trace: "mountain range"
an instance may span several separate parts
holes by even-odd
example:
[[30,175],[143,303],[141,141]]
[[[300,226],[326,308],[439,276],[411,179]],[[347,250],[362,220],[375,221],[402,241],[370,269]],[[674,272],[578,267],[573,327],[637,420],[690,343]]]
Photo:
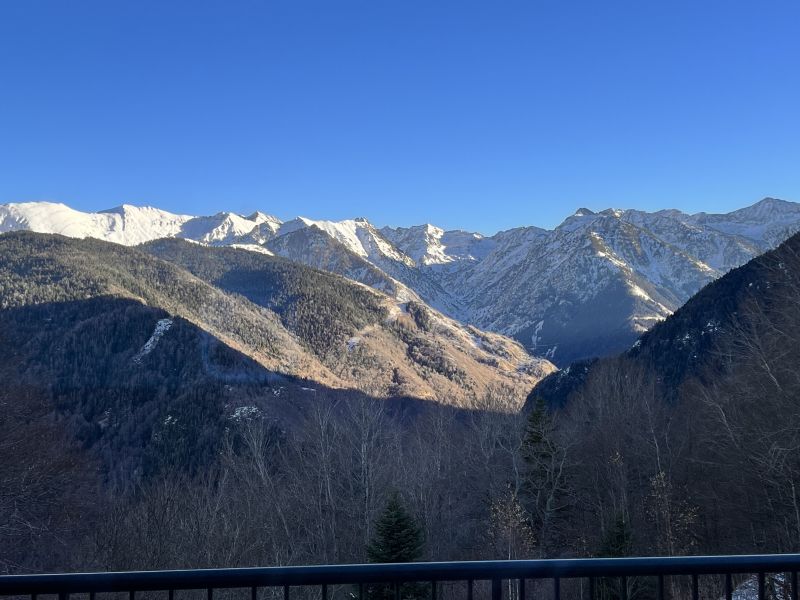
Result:
[[229,246],[266,255],[276,255],[343,276],[383,292],[401,304],[412,302],[459,322],[516,339],[530,352],[562,366],[583,358],[613,354],[629,348],[639,335],[672,313],[703,286],[776,245],[800,229],[800,205],[768,197],[751,206],[725,214],[687,214],[673,209],[655,212],[609,209],[597,212],[581,208],[551,231],[528,225],[487,236],[474,232],[446,231],[433,225],[378,228],[364,218],[334,222],[299,217],[285,222],[260,211],[246,216],[225,212],[210,216],[177,215],[151,207],[123,206],[95,213],[78,212],[62,204],[39,202],[0,205],[0,232],[27,230],[84,238],[89,237],[131,246],[163,238],[182,238],[206,246]]
[[[253,522],[258,514],[270,518],[252,529],[253,540],[296,539],[311,530],[300,560],[312,562],[323,540],[342,541],[342,531],[357,533],[351,547],[363,548],[358,510],[371,522],[384,502],[379,496],[364,509],[364,499],[401,481],[424,515],[436,515],[428,536],[459,549],[485,546],[497,498],[516,497],[509,482],[540,482],[550,490],[540,509],[536,495],[524,498],[532,519],[548,518],[537,535],[544,552],[607,552],[606,531],[622,531],[633,553],[662,555],[794,551],[800,525],[797,510],[799,423],[800,232],[779,243],[795,226],[796,205],[770,200],[726,216],[580,211],[554,231],[523,229],[485,237],[430,228],[378,229],[363,220],[334,224],[297,220],[288,225],[263,216],[178,217],[150,209],[127,209],[87,216],[62,207],[23,222],[19,205],[3,208],[6,229],[59,228],[69,235],[10,230],[0,236],[0,419],[2,471],[0,510],[7,522],[38,524],[11,529],[14,565],[34,565],[74,555],[79,546],[87,556],[139,561],[140,533],[161,548],[162,514],[218,541],[226,538],[204,524]],[[664,313],[705,276],[711,278],[753,251],[779,244],[717,278],[615,355],[576,361],[559,370],[547,359],[534,357],[517,341],[458,320],[433,307],[433,293],[454,304],[448,311],[465,311],[470,290],[458,286],[494,269],[496,298],[527,281],[536,292],[532,272],[547,274],[552,295],[571,288],[588,293],[565,307],[601,331],[607,310],[597,298],[633,297],[646,309],[658,289]],[[111,538],[80,542],[79,521]],[[179,553],[197,545],[190,532],[171,541]],[[253,544],[242,545],[238,524],[229,538],[251,561]],[[322,539],[308,523],[330,524],[334,518],[338,528]],[[42,531],[61,541],[56,554],[42,543]],[[530,391],[526,411],[516,412],[523,393]],[[193,501],[173,512],[174,499]],[[61,210],[59,223],[43,223]]]

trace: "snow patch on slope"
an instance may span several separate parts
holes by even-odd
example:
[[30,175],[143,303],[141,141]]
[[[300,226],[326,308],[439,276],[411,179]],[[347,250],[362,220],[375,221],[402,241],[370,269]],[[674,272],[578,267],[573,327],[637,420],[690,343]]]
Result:
[[165,333],[169,330],[173,323],[173,319],[165,318],[158,321],[151,336],[140,350],[132,359],[133,363],[140,364],[145,356],[149,354],[156,346]]
[[270,256],[274,256],[274,253],[264,247],[256,244],[232,243],[229,247],[245,250],[262,254]]

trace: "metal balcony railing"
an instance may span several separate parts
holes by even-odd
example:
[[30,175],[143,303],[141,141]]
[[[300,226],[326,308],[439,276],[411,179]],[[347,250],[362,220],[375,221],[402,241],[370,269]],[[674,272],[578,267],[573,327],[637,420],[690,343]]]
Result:
[[[322,600],[328,600],[330,587],[352,586],[348,597],[363,600],[377,587],[391,592],[380,596],[399,600],[410,595],[402,591],[414,583],[412,597],[436,600],[439,587],[443,582],[464,582],[463,600],[474,600],[474,582],[490,581],[490,600],[530,599],[534,595],[526,592],[526,581],[547,582],[548,596],[562,600],[562,580],[579,580],[583,583],[577,596],[590,600],[612,597],[629,600],[629,581],[648,577],[654,582],[645,596],[665,600],[668,596],[664,582],[681,575],[687,582],[686,595],[694,600],[700,600],[701,578],[708,576],[725,577],[720,595],[713,597],[732,599],[734,592],[734,577],[741,581],[741,575],[751,575],[757,583],[753,586],[759,600],[766,600],[768,592],[767,575],[780,574],[783,588],[778,597],[798,600],[798,571],[800,567],[800,554],[756,555],[536,560],[339,565],[159,571],[19,575],[0,576],[0,596],[26,596],[33,600],[43,595],[57,595],[60,600],[70,600],[70,595],[81,594],[95,600],[96,594],[124,592],[132,600],[141,592],[164,592],[165,599],[174,600],[175,592],[181,590],[204,590],[208,600],[214,600],[215,590],[246,589],[252,600],[258,600],[262,588],[281,588],[284,600],[289,600],[292,588],[313,586],[320,591]],[[614,592],[609,592],[609,582],[614,582]]]

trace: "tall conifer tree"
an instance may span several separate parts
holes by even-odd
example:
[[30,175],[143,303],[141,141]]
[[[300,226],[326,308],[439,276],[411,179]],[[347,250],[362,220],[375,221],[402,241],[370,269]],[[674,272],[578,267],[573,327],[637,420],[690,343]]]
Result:
[[375,528],[375,534],[367,549],[367,555],[370,562],[377,563],[389,563],[412,562],[421,558],[424,543],[422,531],[414,518],[404,507],[397,493],[393,493],[390,497],[386,507],[377,521]]

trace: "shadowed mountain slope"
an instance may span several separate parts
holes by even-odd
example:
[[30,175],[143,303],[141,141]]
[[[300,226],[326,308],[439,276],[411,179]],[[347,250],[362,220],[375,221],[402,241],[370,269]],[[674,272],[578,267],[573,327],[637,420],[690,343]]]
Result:
[[[593,369],[601,369],[610,361],[634,365],[654,373],[669,395],[674,396],[688,380],[698,378],[702,381],[712,381],[726,369],[735,368],[735,347],[755,343],[768,332],[754,330],[754,314],[782,315],[796,302],[795,287],[800,277],[800,235],[794,235],[774,250],[768,252],[731,271],[719,279],[710,283],[689,299],[679,310],[641,335],[629,350],[615,358],[577,362],[541,381],[529,395],[528,406],[536,398],[542,398],[554,406],[567,404],[570,395],[585,386]],[[785,348],[786,353],[795,351],[792,345]],[[793,327],[795,323],[788,321],[786,327]],[[760,320],[762,326],[768,321]]]

